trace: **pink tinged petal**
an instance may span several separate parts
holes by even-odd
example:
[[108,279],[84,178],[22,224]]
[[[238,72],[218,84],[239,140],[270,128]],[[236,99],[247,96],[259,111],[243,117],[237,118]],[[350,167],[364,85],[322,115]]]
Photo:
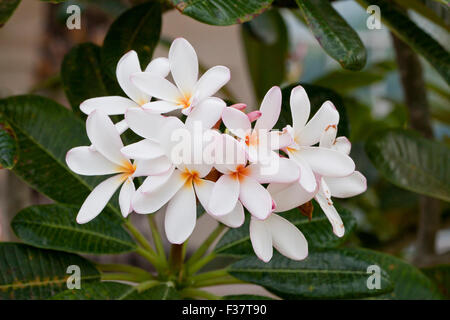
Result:
[[94,188],[84,202],[79,211],[76,219],[77,223],[82,224],[86,223],[90,221],[100,214],[107,204],[115,192],[123,182],[124,178],[122,174],[120,174],[109,178],[102,182]]
[[117,65],[116,72],[117,79],[120,86],[127,96],[140,105],[149,101],[150,100],[150,96],[142,91],[133,84],[130,80],[131,75],[136,73],[141,72],[141,69],[137,53],[133,50],[125,54],[119,61]]
[[261,221],[252,217],[250,223],[250,239],[255,253],[259,259],[265,262],[269,262],[271,260],[273,253],[272,240],[272,236],[267,224],[266,221]]
[[359,172],[355,171],[350,175],[345,177],[335,178],[328,177],[324,178],[325,181],[328,186],[333,197],[342,198],[346,198],[355,196],[361,194],[367,190],[367,182],[365,177]]
[[66,155],[66,162],[69,168],[74,172],[81,175],[104,175],[116,173],[121,172],[120,168],[117,164],[110,161],[97,151],[93,150],[91,147],[85,146],[74,148],[68,151]]
[[315,192],[307,192],[298,181],[288,184],[271,183],[267,188],[273,199],[276,204],[275,212],[284,212],[300,206],[305,203],[311,200],[314,196]]
[[222,100],[218,98],[213,97],[204,100],[198,105],[195,106],[186,119],[185,123],[188,128],[192,128],[196,125],[200,126],[204,130],[212,128],[220,119],[223,111],[227,104]]
[[332,149],[343,153],[349,155],[351,150],[351,143],[346,137],[342,136],[343,137],[338,137],[334,142],[334,146],[333,144]]
[[182,106],[177,103],[166,101],[161,100],[159,101],[155,101],[144,104],[142,107],[145,110],[152,113],[158,113],[156,114],[167,113],[182,108]]
[[290,159],[294,160],[296,162],[300,169],[300,179],[299,181],[301,186],[308,192],[313,192],[316,190],[317,186],[316,178],[312,169],[308,162],[303,158],[299,151],[291,151],[293,152],[288,152]]
[[316,201],[318,202],[321,208],[327,217],[333,228],[333,232],[336,236],[341,237],[345,234],[345,230],[343,222],[335,208],[330,198],[326,196],[323,190],[319,189],[319,192],[315,196]]
[[136,213],[145,214],[152,213],[158,210],[172,198],[177,192],[185,183],[187,178],[183,176],[179,170],[174,170],[172,174],[168,180],[162,185],[161,185],[152,192],[143,193],[141,188],[138,189],[134,196],[132,201],[132,205]]
[[241,138],[245,138],[245,136],[251,129],[251,124],[246,114],[234,108],[228,107],[223,110],[222,119],[226,127],[235,135]]
[[140,192],[147,193],[152,193],[159,189],[160,187],[164,186],[167,181],[169,180],[173,173],[174,169],[173,165],[169,170],[159,175],[151,176],[147,177],[139,189]]
[[168,59],[163,57],[158,58],[154,59],[146,66],[145,72],[158,76],[165,78],[167,77],[170,71],[170,64]]
[[322,176],[329,177],[342,177],[350,175],[355,169],[355,165],[352,159],[347,155],[343,153],[330,149],[323,148],[319,147],[302,147],[299,152],[301,158],[307,161],[313,171],[318,174]]
[[187,240],[187,239],[193,232],[196,222],[196,199],[192,183],[188,183],[181,187],[168,204],[165,217],[165,231],[169,242],[176,244],[180,244]]
[[294,141],[293,137],[292,136],[287,130],[282,130],[284,131],[270,131],[269,133],[270,145],[270,149],[273,150],[279,150],[291,145]]
[[284,218],[276,214],[272,214],[266,221],[272,237],[273,246],[283,255],[293,260],[299,261],[305,259],[308,255],[308,244],[306,239],[300,230],[294,225],[290,222]]
[[130,108],[134,107],[138,107],[138,104],[131,99],[119,96],[106,96],[104,97],[100,97],[88,99],[84,101],[80,104],[80,110],[84,113],[88,115],[95,110],[99,110],[108,115],[119,115],[123,114]]
[[162,156],[154,159],[139,159],[135,161],[136,169],[133,175],[134,177],[160,175],[168,171],[172,166],[172,164],[166,156]]
[[140,72],[132,75],[131,77],[131,81],[136,87],[150,95],[163,100],[175,103],[180,99],[181,95],[177,87],[165,78],[148,73],[144,72]]
[[147,139],[158,141],[165,124],[165,118],[158,114],[154,114],[145,111],[141,109],[129,109],[125,114],[125,119],[129,126],[132,131],[141,136]]
[[330,125],[328,126],[327,126],[320,139],[319,146],[323,148],[332,148],[333,145],[335,141],[337,132],[337,128],[336,125]]
[[243,103],[236,103],[238,104],[234,104],[228,107],[233,108],[234,108],[238,110],[243,111],[246,109],[247,105]]
[[257,130],[262,129],[271,130],[274,126],[278,120],[281,109],[281,103],[282,97],[281,90],[278,86],[274,86],[267,92],[262,102],[259,110],[262,114],[260,118],[256,122],[254,129]]
[[253,122],[260,118],[262,114],[261,112],[262,111],[257,110],[253,111],[247,114],[247,116],[250,122]]
[[268,191],[260,184],[254,179],[250,177],[245,177],[244,179],[240,179],[240,188],[239,199],[244,206],[252,215],[258,219],[264,220],[269,216],[272,211],[272,199]]
[[215,66],[206,71],[200,78],[196,84],[194,89],[196,98],[199,102],[206,98],[213,96],[216,93],[230,80],[230,71],[228,67],[222,66]]
[[198,78],[198,59],[195,50],[189,42],[183,38],[177,38],[172,43],[171,47],[170,47],[168,56],[172,75],[175,82],[180,90],[184,94],[192,94]]
[[119,194],[119,204],[122,215],[125,219],[132,211],[131,201],[135,191],[135,187],[132,178],[127,178],[123,184]]
[[86,126],[87,134],[95,149],[108,159],[113,162],[121,166],[128,164],[129,160],[119,151],[124,147],[117,130],[108,116],[99,111],[94,111],[87,117]]
[[250,176],[255,179],[262,184],[275,182],[278,183],[290,183],[295,181],[299,179],[300,173],[299,166],[292,160],[284,158],[277,156],[276,160],[270,162],[270,165],[265,165],[258,163],[249,165],[249,168],[251,173]]
[[298,86],[291,90],[290,103],[291,110],[293,127],[297,130],[301,130],[305,125],[309,117],[310,113],[310,101],[306,92],[302,86]]
[[210,213],[217,216],[221,216],[230,213],[234,208],[238,200],[240,188],[239,185],[239,180],[235,177],[228,175],[222,175],[217,181],[214,186],[211,195],[208,205],[208,209]]
[[121,152],[127,157],[131,159],[154,159],[162,156],[165,154],[164,150],[159,143],[155,142],[151,140],[146,139],[126,146],[121,149]]
[[339,121],[339,114],[334,105],[330,101],[326,101],[316,113],[311,120],[307,123],[305,127],[298,132],[295,127],[298,139],[298,143],[303,146],[310,146],[315,144],[319,142],[322,134],[329,125],[337,125]]

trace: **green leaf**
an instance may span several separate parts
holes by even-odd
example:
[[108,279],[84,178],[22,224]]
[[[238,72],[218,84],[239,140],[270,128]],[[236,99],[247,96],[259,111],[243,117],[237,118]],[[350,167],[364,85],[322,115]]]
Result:
[[[345,235],[341,239],[333,234],[331,225],[319,206],[315,204],[311,222],[305,216],[301,215],[298,209],[293,209],[280,215],[287,219],[300,229],[308,241],[310,247],[320,248],[335,247],[343,243],[352,232],[356,226],[355,220],[350,212],[346,210],[340,209],[339,212],[345,226]],[[216,253],[224,256],[241,257],[254,254],[249,234],[249,221],[248,214],[244,225],[238,228],[228,230],[219,241],[214,249]]]
[[207,1],[199,0],[169,0],[182,13],[206,24],[226,26],[227,25],[237,24],[249,21],[265,11],[265,10],[269,8],[273,0],[251,0],[241,1],[238,3],[234,0],[211,0]]
[[288,38],[287,29],[282,16],[277,10],[269,10],[251,21],[243,24],[241,29],[246,53],[247,61],[257,99],[261,101],[266,93],[272,86],[281,84],[285,78],[286,68],[286,60],[288,53]]
[[113,95],[114,93],[121,94],[121,90],[116,81],[112,81],[102,72],[100,58],[100,47],[92,43],[83,43],[71,49],[65,56],[61,68],[61,76],[64,90],[74,112],[80,115],[82,114],[78,107],[84,100],[95,97]]
[[241,295],[231,295],[223,296],[222,298],[225,300],[275,300],[269,297],[257,295],[243,294]]
[[417,13],[421,15],[434,23],[448,31],[450,31],[450,27],[449,26],[444,20],[429,7],[423,2],[419,0],[394,0],[404,8],[408,8],[413,10]]
[[[19,160],[13,169],[16,174],[38,191],[57,202],[81,205],[92,190],[98,183],[104,180],[105,176],[94,177],[79,176],[70,170],[65,163],[65,157],[68,150],[77,146],[90,145],[85,130],[84,122],[67,109],[50,99],[32,95],[10,97],[0,100],[0,113],[3,117],[12,127],[16,133],[19,146]],[[109,212],[113,211],[121,218],[120,212],[109,205],[105,211]]]
[[94,266],[87,260],[77,255],[73,254],[55,251],[39,249],[27,245],[15,243],[5,243],[0,243],[0,300],[6,300],[21,299],[25,300],[34,299],[45,299],[67,289],[67,281],[72,273],[67,273],[67,268],[72,265],[80,267],[81,286],[100,280],[100,274]]
[[333,90],[319,86],[302,83],[294,83],[282,88],[282,106],[280,116],[275,128],[282,130],[287,124],[292,125],[292,119],[290,105],[290,97],[292,89],[298,85],[304,86],[303,87],[307,92],[311,105],[310,119],[315,114],[325,101],[329,100],[333,102],[340,115],[340,119],[338,127],[338,136],[349,136],[350,131],[348,118],[343,98]]
[[84,286],[79,290],[66,290],[51,298],[53,300],[172,300],[181,299],[171,283],[165,283],[151,288],[142,292],[137,291],[136,287],[120,283],[112,282],[98,282],[100,283],[95,283]]
[[370,137],[366,144],[366,152],[374,165],[383,176],[385,178],[396,186],[415,192],[447,201],[450,201],[450,148],[446,145],[423,138],[411,131],[400,129],[391,129],[377,132]]
[[10,169],[14,166],[17,161],[18,148],[16,136],[11,126],[5,121],[0,114],[0,168]]
[[384,0],[356,0],[365,8],[369,5],[376,5],[380,7],[382,20],[389,28],[395,34],[415,51],[424,57],[441,75],[447,83],[450,83],[450,54],[440,44],[408,18],[408,16],[395,7],[391,2]]
[[116,78],[115,74],[117,62],[126,53],[131,50],[135,50],[138,54],[141,65],[145,67],[151,60],[153,52],[158,43],[161,29],[161,7],[158,2],[154,1],[138,5],[126,11],[115,20],[108,31],[101,51],[101,60],[107,74],[112,79]]
[[450,265],[441,265],[422,269],[421,271],[436,284],[440,292],[448,299],[450,299]]
[[43,205],[31,206],[19,212],[14,218],[11,224],[13,230],[19,239],[26,243],[37,247],[72,252],[91,254],[109,254],[120,253],[134,250],[136,246],[129,234],[118,224],[113,221],[107,216],[101,215],[89,223],[80,225],[76,221],[76,216],[80,207],[58,204],[52,204],[50,205]]
[[19,4],[21,0],[0,0],[0,28],[4,25],[13,13]]
[[367,267],[375,263],[368,254],[362,254],[356,250],[326,249],[310,252],[308,257],[302,261],[293,261],[279,254],[275,254],[270,262],[265,263],[255,257],[249,257],[232,264],[228,270],[231,275],[241,280],[259,285],[285,299],[298,299],[302,298],[315,299],[358,298],[373,296],[392,291],[393,287],[387,274],[383,269],[380,273],[380,289],[370,290],[367,285],[368,276]]
[[306,22],[314,35],[327,54],[340,63],[343,68],[354,71],[361,70],[367,61],[366,50],[361,40],[356,32],[347,23],[333,7],[329,0],[296,0]]

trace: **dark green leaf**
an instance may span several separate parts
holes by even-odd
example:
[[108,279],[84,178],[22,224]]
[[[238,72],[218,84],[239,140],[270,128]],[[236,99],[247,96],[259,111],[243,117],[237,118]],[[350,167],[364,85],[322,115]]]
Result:
[[325,249],[320,251],[310,252],[308,257],[302,261],[293,261],[279,254],[275,254],[270,262],[265,263],[255,257],[249,257],[235,263],[228,269],[230,274],[239,279],[259,285],[285,299],[298,299],[302,298],[315,299],[358,298],[373,296],[392,291],[393,287],[387,274],[383,269],[380,273],[380,289],[369,289],[367,285],[368,276],[367,267],[375,263],[368,254],[361,254],[358,250]]
[[17,161],[18,148],[16,136],[11,126],[5,121],[0,114],[0,168],[10,169],[14,166]]
[[117,63],[124,54],[131,50],[135,50],[138,54],[141,65],[145,67],[150,61],[154,50],[158,43],[161,29],[161,7],[158,2],[154,1],[141,4],[130,9],[125,12],[116,19],[111,26],[105,38],[103,46],[101,50],[101,60],[106,72],[112,79],[116,79],[115,72]]
[[391,129],[375,133],[368,140],[366,146],[366,152],[374,165],[383,176],[385,178],[392,183],[400,187],[417,193],[426,195],[447,201],[450,201],[450,148],[446,145],[423,138],[411,131],[400,129]]
[[[310,247],[320,248],[333,247],[337,246],[344,242],[354,229],[356,224],[354,219],[349,211],[341,209],[339,211],[345,226],[345,235],[341,239],[333,234],[331,225],[326,217],[318,205],[314,205],[313,217],[311,221],[300,213],[299,209],[294,209],[281,214],[282,216],[290,221],[300,229],[308,241]],[[254,255],[253,249],[250,241],[249,230],[249,219],[247,218],[243,226],[235,229],[231,229],[225,233],[216,246],[215,250],[218,254],[228,256],[238,257],[250,255]]]
[[136,247],[132,239],[123,227],[113,221],[107,216],[101,215],[89,223],[80,225],[76,221],[76,216],[80,207],[58,204],[45,205],[31,206],[19,212],[14,218],[12,222],[12,228],[19,239],[28,244],[42,248],[73,252],[93,254],[107,254],[120,253],[134,250]]
[[306,22],[314,35],[327,54],[340,63],[343,68],[356,71],[360,70],[364,67],[367,58],[366,54],[366,50],[361,40],[356,32],[347,23],[332,6],[329,0],[296,0]]
[[76,265],[80,268],[81,286],[87,285],[88,283],[100,280],[100,274],[92,264],[87,260],[77,255],[73,254],[35,248],[27,245],[14,243],[0,243],[0,299],[8,300],[17,299],[45,299],[67,289],[67,281],[72,273],[67,273],[67,268],[72,265]]
[[1,0],[0,3],[0,28],[4,25],[13,13],[17,7],[20,2],[20,0]]
[[288,49],[288,40],[287,29],[283,19],[279,12],[275,10],[269,10],[258,17],[249,22],[242,25],[242,36],[246,51],[246,55],[255,93],[258,100],[261,101],[266,93],[272,86],[281,84],[285,78],[287,53]]
[[243,294],[241,295],[231,295],[223,296],[222,298],[225,300],[275,300],[269,297],[256,295]]
[[241,23],[251,20],[269,8],[273,0],[249,0],[237,2],[234,0],[211,0],[207,1],[199,0],[170,0],[175,7],[182,13],[204,23],[223,26]]
[[435,283],[441,293],[448,299],[450,299],[450,265],[441,265],[422,269],[421,271]]

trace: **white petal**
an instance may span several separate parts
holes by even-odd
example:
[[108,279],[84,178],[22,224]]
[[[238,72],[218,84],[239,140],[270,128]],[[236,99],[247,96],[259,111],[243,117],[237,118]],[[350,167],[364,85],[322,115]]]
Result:
[[119,134],[120,135],[128,129],[128,124],[124,119],[118,122],[114,125]]
[[150,73],[140,72],[141,73],[136,73],[131,76],[131,81],[136,87],[150,95],[163,100],[176,103],[179,99],[182,96],[176,86],[166,79],[162,77],[157,76]]
[[257,130],[262,129],[271,130],[274,126],[278,120],[281,109],[281,103],[282,97],[281,90],[278,86],[274,86],[267,92],[261,104],[259,111],[261,112],[261,116],[256,122],[254,129]]
[[325,148],[332,148],[332,147],[335,142],[337,132],[337,128],[336,125],[328,125],[322,134],[319,144],[320,147]]
[[333,197],[342,198],[346,198],[355,196],[364,192],[367,188],[367,182],[365,177],[359,172],[355,171],[350,175],[345,177],[335,178],[328,177],[324,178],[328,186]]
[[198,78],[198,59],[195,51],[191,44],[186,40],[182,38],[178,38],[173,41],[169,50],[169,54],[168,56],[172,75],[175,82],[180,90],[183,94],[192,94]]
[[316,200],[327,217],[332,226],[334,234],[339,237],[343,237],[345,230],[343,222],[335,208],[330,198],[326,197],[326,196],[322,190],[319,190],[315,197]]
[[232,171],[235,171],[236,167],[240,165],[245,165],[247,161],[246,151],[244,145],[231,136],[227,134],[222,134],[216,141],[214,152],[215,158],[214,164],[218,171],[226,174]]
[[270,231],[265,221],[261,221],[252,217],[250,223],[250,239],[254,250],[259,259],[265,262],[269,262],[271,260],[273,253],[272,240],[272,236]]
[[115,192],[124,181],[123,175],[119,174],[109,178],[101,183],[95,187],[86,199],[81,207],[79,211],[76,219],[77,223],[82,224],[86,223],[90,221],[96,217],[105,207]]
[[322,134],[326,128],[330,125],[337,125],[339,121],[339,114],[334,105],[330,101],[326,101],[301,131],[297,134],[298,143],[303,146],[310,146],[315,144],[319,142]]
[[164,185],[169,180],[173,173],[174,169],[173,165],[169,170],[159,175],[150,176],[146,178],[139,189],[140,192],[147,193],[152,193],[154,192]]
[[152,192],[150,193],[143,193],[140,187],[134,195],[132,202],[132,205],[136,213],[145,214],[152,213],[158,210],[171,199],[180,188],[184,185],[186,181],[186,177],[183,177],[179,170],[174,170],[172,174],[168,180],[162,185],[161,185]]
[[249,132],[251,128],[251,124],[246,114],[232,107],[228,107],[223,110],[222,119],[224,123],[228,130],[229,130],[235,135],[241,138],[245,138],[245,135]]
[[209,211],[214,215],[221,216],[231,212],[236,205],[238,200],[240,187],[239,186],[239,180],[235,177],[228,175],[222,175],[217,181],[214,186],[209,200],[208,207]]
[[323,148],[319,147],[302,147],[299,152],[301,158],[307,161],[313,171],[322,176],[329,177],[341,177],[349,175],[355,170],[355,165],[352,159],[347,155],[343,153],[330,149]]
[[241,202],[244,206],[252,215],[261,220],[265,219],[269,216],[272,211],[272,199],[268,191],[264,187],[251,177],[246,177],[240,180],[240,193],[239,198]]
[[346,137],[342,136],[337,138],[336,139],[332,148],[335,150],[343,153],[349,155],[351,150],[351,143]]
[[127,157],[131,159],[152,159],[160,157],[164,155],[164,150],[159,143],[153,141],[148,139],[145,139],[140,141],[126,146],[121,149],[121,152]]
[[270,161],[270,165],[265,165],[258,163],[252,164],[249,166],[250,172],[250,176],[257,180],[260,183],[269,183],[273,182],[280,183],[290,183],[295,181],[299,179],[300,173],[299,166],[292,160],[284,158],[277,156],[274,161]]
[[172,166],[172,164],[166,156],[162,156],[154,159],[139,159],[135,161],[136,169],[133,175],[134,177],[160,175],[168,171]]
[[158,141],[165,124],[165,118],[159,114],[155,114],[145,111],[141,109],[129,109],[125,114],[125,119],[131,129],[137,134],[147,139]]
[[308,255],[308,244],[306,239],[300,230],[294,225],[290,222],[284,218],[275,214],[273,214],[266,220],[272,237],[273,246],[283,255],[293,260],[297,261],[305,259]]
[[106,96],[104,97],[100,97],[88,99],[84,101],[80,104],[80,109],[83,113],[88,114],[95,110],[100,110],[104,113],[108,115],[120,115],[125,113],[128,108],[138,107],[138,104],[131,99],[119,96]]
[[309,117],[310,113],[310,101],[306,92],[302,86],[298,86],[293,88],[291,92],[290,101],[290,105],[292,117],[292,121],[293,127],[297,130],[301,130],[305,125]]
[[286,130],[282,131],[270,131],[269,133],[270,145],[270,149],[273,150],[277,150],[282,149],[290,145],[294,142],[294,140],[291,134]]
[[81,175],[104,175],[116,173],[121,172],[120,167],[106,158],[101,154],[97,151],[91,149],[93,148],[87,146],[83,146],[74,148],[68,151],[66,155],[66,162],[69,168],[74,172]]
[[133,49],[123,56],[119,61],[117,65],[116,72],[117,79],[120,86],[127,96],[140,105],[145,103],[149,101],[150,97],[135,86],[130,80],[131,75],[138,72],[142,72],[137,54]]
[[307,192],[302,186],[299,182],[294,182],[290,184],[281,184],[273,183],[268,185],[267,189],[271,195],[276,205],[275,212],[284,212],[300,206],[309,201],[314,197],[315,192]]
[[195,96],[198,101],[201,101],[206,98],[212,96],[222,88],[230,79],[230,69],[224,66],[215,66],[206,71],[203,75],[198,81],[196,85],[194,90],[195,92]]
[[101,153],[105,157],[111,161],[122,166],[130,162],[120,151],[123,146],[119,133],[108,116],[99,111],[94,111],[87,117],[86,126],[87,134],[91,142],[97,151]]
[[147,66],[145,70],[145,72],[158,76],[165,78],[167,77],[170,71],[170,66],[168,58],[160,57],[159,58],[153,59]]
[[169,241],[174,244],[180,244],[187,240],[187,239],[191,234],[194,229],[196,222],[196,199],[192,183],[187,183],[180,189],[170,201],[166,209],[165,226],[166,235]]
[[122,216],[126,218],[132,211],[132,208],[131,203],[133,195],[135,191],[135,187],[132,178],[127,178],[123,184],[119,195],[119,205],[121,210]]
[[223,111],[227,104],[222,100],[218,98],[213,97],[205,100],[198,105],[194,107],[192,111],[189,114],[185,122],[185,123],[188,128],[192,128],[196,125],[200,126],[204,130],[212,128],[220,119]]
[[316,178],[310,166],[306,160],[302,158],[302,157],[299,151],[292,151],[288,152],[290,159],[292,159],[296,162],[300,169],[300,183],[304,189],[308,192],[313,192],[316,190],[317,186]]
[[182,106],[177,103],[166,101],[161,100],[159,101],[155,101],[144,104],[142,107],[145,110],[152,113],[156,113],[160,114],[163,113],[167,113],[182,108]]

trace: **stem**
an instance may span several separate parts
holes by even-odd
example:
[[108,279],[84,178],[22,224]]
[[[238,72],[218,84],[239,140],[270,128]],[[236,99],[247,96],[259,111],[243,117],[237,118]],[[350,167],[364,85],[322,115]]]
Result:
[[206,291],[201,290],[192,288],[187,288],[180,291],[180,295],[183,297],[197,297],[204,298],[210,300],[222,300],[222,298]]
[[150,244],[147,240],[138,229],[136,229],[132,223],[128,220],[125,223],[125,225],[129,231],[130,231],[133,236],[143,248],[147,250],[150,254],[155,255],[156,255],[155,251],[153,249]]
[[183,263],[182,255],[183,249],[183,245],[181,244],[172,244],[171,248],[169,261],[170,269],[172,273],[176,273],[180,271]]
[[160,281],[154,280],[148,280],[150,281],[145,281],[136,286],[135,288],[138,292],[142,292],[160,284]]
[[165,266],[166,265],[167,265],[166,255],[162,241],[162,239],[155,221],[153,215],[148,215],[148,218],[153,240],[156,248],[156,251],[158,255],[161,259]]
[[198,271],[208,263],[213,260],[216,256],[217,255],[213,252],[199,260],[193,264],[188,268],[189,272],[189,274],[194,274]]
[[151,279],[149,274],[145,277],[141,276],[138,276],[134,274],[126,273],[103,273],[101,276],[101,280],[110,280],[125,281],[136,282],[138,283]]
[[141,247],[139,247],[136,249],[136,253],[140,255],[150,262],[155,268],[158,272],[158,273],[162,273],[163,269],[164,271],[164,266],[158,258],[147,251]]
[[128,265],[120,264],[97,264],[96,267],[101,271],[118,271],[125,272],[137,275],[138,276],[149,276],[153,277],[150,273],[145,270],[138,267]]
[[219,285],[234,284],[239,284],[246,283],[229,275],[226,276],[212,279],[203,280],[203,281],[194,282],[193,286],[196,287],[203,287]]
[[218,269],[220,270],[216,270],[199,274],[192,277],[192,279],[194,282],[212,279],[214,278],[218,278],[226,276],[228,276],[228,273],[226,269]]
[[219,224],[208,237],[203,243],[191,257],[187,262],[188,266],[193,264],[199,260],[200,260],[203,255],[207,252],[212,243],[213,243],[226,227],[222,224]]

